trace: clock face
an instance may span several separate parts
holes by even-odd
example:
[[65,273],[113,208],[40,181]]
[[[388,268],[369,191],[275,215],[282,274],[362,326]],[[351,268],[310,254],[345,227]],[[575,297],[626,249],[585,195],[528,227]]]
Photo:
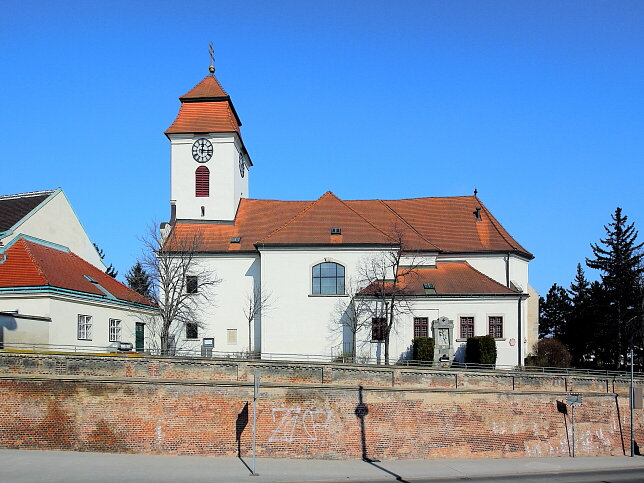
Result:
[[207,162],[211,159],[213,152],[213,147],[211,143],[208,139],[204,138],[198,138],[194,143],[192,147],[192,155],[194,160],[201,163]]
[[240,153],[239,160],[239,168],[242,179],[243,178],[245,174],[245,165],[244,160],[242,155]]

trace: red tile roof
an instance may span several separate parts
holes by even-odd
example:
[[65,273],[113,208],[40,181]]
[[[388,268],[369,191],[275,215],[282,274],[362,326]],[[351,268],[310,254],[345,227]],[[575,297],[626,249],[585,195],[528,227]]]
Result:
[[203,80],[187,93],[180,97],[181,103],[180,111],[171,126],[166,130],[164,134],[227,132],[236,132],[241,135],[240,130],[241,123],[230,98],[213,75],[208,75]]
[[[432,283],[437,294],[427,296],[444,295],[494,295],[513,294],[517,295],[521,293],[497,282],[475,269],[466,262],[446,262],[444,263],[437,263],[436,268],[419,268],[400,278],[400,290],[407,295],[426,295],[423,284]],[[372,294],[379,289],[375,284],[363,289],[362,294]],[[391,286],[386,284],[385,289]]]
[[[449,253],[504,251],[517,252],[532,259],[531,254],[515,241],[488,211],[477,197],[471,196],[436,198],[421,198],[401,200],[372,200],[342,201],[329,191],[316,201],[285,201],[242,199],[233,225],[177,222],[174,233],[180,237],[191,236],[197,231],[202,232],[202,250],[210,252],[224,252],[233,250],[256,251],[255,245],[307,245],[342,244],[379,245],[395,240],[396,231],[402,233],[406,248],[412,251],[439,251]],[[342,238],[329,236],[331,227],[341,228]],[[241,236],[241,246],[231,246],[230,241],[231,236]],[[480,206],[481,221],[477,221],[474,211]]]
[[20,237],[4,250],[4,259],[0,259],[0,288],[39,287],[52,287],[101,296],[107,295],[84,276],[89,276],[94,280],[115,298],[124,301],[153,306],[152,302],[111,277],[71,252]]

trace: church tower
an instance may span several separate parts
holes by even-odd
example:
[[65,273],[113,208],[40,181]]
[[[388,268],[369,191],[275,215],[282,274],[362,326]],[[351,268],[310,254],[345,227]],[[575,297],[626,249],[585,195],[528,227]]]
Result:
[[229,95],[223,89],[214,74],[215,70],[211,62],[208,75],[190,91],[179,98],[181,102],[179,113],[173,123],[165,132],[171,143],[171,201],[175,206],[177,220],[220,222],[233,222],[241,198],[247,198],[249,189],[248,170],[252,163],[242,140],[240,128],[241,123]]

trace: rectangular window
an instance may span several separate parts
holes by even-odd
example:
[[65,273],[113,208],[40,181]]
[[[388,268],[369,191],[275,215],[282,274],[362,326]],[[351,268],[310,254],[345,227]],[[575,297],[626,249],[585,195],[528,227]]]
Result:
[[115,319],[109,319],[109,342],[119,342],[121,337],[121,320]]
[[491,335],[497,339],[503,338],[503,316],[489,316],[489,335]]
[[92,317],[88,315],[84,315],[78,314],[78,340],[92,340]]
[[424,338],[428,337],[428,317],[414,317],[414,337],[424,337]]
[[468,317],[460,317],[460,338],[465,339],[469,337],[474,337],[474,317]]
[[186,292],[192,294],[197,293],[198,291],[198,277],[196,276],[187,276],[186,279]]
[[372,317],[372,341],[384,341],[385,339],[386,322],[386,318],[382,317]]
[[231,345],[236,345],[237,343],[237,329],[227,329],[227,343]]
[[187,323],[186,326],[186,339],[197,339],[198,337],[198,325],[195,323]]

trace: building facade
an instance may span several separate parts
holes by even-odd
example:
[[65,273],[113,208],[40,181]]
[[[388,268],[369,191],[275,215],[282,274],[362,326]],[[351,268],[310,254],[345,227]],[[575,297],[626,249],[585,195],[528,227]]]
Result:
[[[181,239],[199,237],[198,266],[212,271],[221,280],[202,305],[196,323],[185,330],[177,346],[197,349],[205,338],[214,338],[216,351],[241,353],[254,350],[266,358],[296,354],[334,357],[350,351],[365,360],[382,360],[383,344],[374,299],[354,330],[347,322],[355,296],[379,278],[388,284],[404,273],[404,307],[395,313],[394,329],[390,335],[391,362],[410,357],[413,336],[433,336],[432,322],[444,316],[454,324],[447,341],[457,360],[464,360],[464,346],[467,336],[492,334],[497,341],[498,365],[520,365],[536,335],[534,324],[530,324],[528,265],[533,256],[514,239],[476,196],[434,197],[394,200],[341,200],[330,191],[313,201],[284,201],[249,198],[249,179],[252,163],[241,136],[241,123],[231,99],[218,82],[212,69],[209,75],[182,97],[178,115],[166,133],[171,145],[171,220],[164,228],[166,236]],[[389,267],[379,276],[367,273],[383,258],[400,253],[403,258],[394,275]],[[250,323],[243,310],[260,291],[268,300]]]

